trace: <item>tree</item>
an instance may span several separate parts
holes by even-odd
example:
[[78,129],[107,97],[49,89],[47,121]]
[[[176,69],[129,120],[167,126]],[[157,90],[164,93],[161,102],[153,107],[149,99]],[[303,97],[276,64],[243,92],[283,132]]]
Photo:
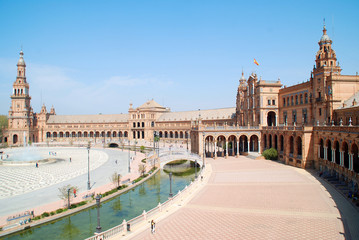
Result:
[[0,140],[2,139],[3,135],[3,130],[8,127],[8,120],[7,116],[3,115],[0,115]]
[[142,154],[143,153],[145,149],[145,147],[144,146],[140,146],[140,150]]
[[115,172],[111,175],[110,179],[113,184],[117,186],[115,187],[120,187],[121,176],[122,175],[117,173],[117,172]]
[[70,202],[72,198],[73,198],[75,194],[74,195],[74,190],[76,190],[76,192],[79,190],[77,186],[73,186],[69,184],[60,188],[58,188],[60,192],[60,194],[58,195],[60,198],[61,199],[68,202],[68,206],[70,206]]
[[145,164],[139,164],[138,166],[138,170],[141,174],[143,176],[144,175],[146,171],[146,167]]

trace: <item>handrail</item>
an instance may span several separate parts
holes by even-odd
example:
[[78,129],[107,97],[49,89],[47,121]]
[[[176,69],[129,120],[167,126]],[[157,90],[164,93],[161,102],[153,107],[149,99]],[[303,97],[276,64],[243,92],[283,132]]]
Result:
[[[132,226],[136,225],[145,221],[147,217],[152,216],[157,212],[161,212],[165,210],[169,207],[170,207],[171,203],[180,196],[189,191],[189,189],[193,188],[194,184],[191,180],[190,184],[185,186],[185,187],[181,192],[181,190],[171,198],[170,198],[161,204],[161,203],[155,207],[147,211],[146,213],[145,209],[142,214],[135,217],[126,222],[126,224],[130,224]],[[127,226],[123,226],[124,222],[110,229],[85,239],[86,240],[108,239],[109,238],[122,232],[126,229],[127,229]],[[199,173],[199,175],[200,175],[203,170],[202,169]],[[198,178],[194,180],[198,182]]]

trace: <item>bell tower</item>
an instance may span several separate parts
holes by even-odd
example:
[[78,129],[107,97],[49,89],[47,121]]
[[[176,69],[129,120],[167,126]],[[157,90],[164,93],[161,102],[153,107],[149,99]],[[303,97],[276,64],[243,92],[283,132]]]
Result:
[[239,85],[237,90],[236,105],[236,120],[238,125],[240,126],[244,126],[245,124],[244,114],[245,100],[245,92],[247,88],[246,79],[245,79],[243,71],[242,70],[242,75],[239,81]]
[[11,97],[11,104],[9,112],[9,141],[10,145],[26,145],[30,141],[32,141],[31,136],[31,130],[33,127],[33,111],[30,104],[31,98],[29,94],[29,85],[26,80],[26,65],[23,56],[24,55],[23,51],[20,51],[20,58],[17,64],[17,74],[15,82],[13,84],[13,91]]
[[332,41],[327,34],[327,30],[324,21],[323,30],[323,34],[318,43],[319,49],[316,55],[315,64],[313,69],[313,73],[311,79],[313,83],[313,89],[311,94],[312,98],[312,103],[313,120],[314,120],[313,124],[329,124],[332,118],[332,114],[330,108],[331,104],[332,92],[332,82],[329,80],[332,75],[341,75],[341,69],[337,60],[336,54],[332,47]]

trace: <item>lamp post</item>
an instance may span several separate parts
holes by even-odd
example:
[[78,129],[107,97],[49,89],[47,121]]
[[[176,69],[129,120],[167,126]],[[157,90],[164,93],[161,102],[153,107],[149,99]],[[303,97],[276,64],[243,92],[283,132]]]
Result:
[[87,147],[88,153],[88,177],[87,188],[89,191],[91,187],[90,184],[90,159],[89,155],[90,149],[90,142]]
[[195,160],[195,179],[197,179],[197,160]]
[[100,195],[98,195],[96,196],[97,212],[97,223],[96,232],[99,233],[100,233],[102,228],[101,229],[100,222],[100,199],[101,199]]
[[169,173],[170,185],[170,190],[169,197],[173,197],[172,188],[172,172]]
[[128,156],[128,172],[130,173],[131,172],[130,163],[131,159],[130,154],[130,144],[129,142]]
[[68,196],[68,209],[70,209],[70,190],[72,189],[68,188],[67,190]]
[[205,166],[205,132],[203,132],[203,169]]

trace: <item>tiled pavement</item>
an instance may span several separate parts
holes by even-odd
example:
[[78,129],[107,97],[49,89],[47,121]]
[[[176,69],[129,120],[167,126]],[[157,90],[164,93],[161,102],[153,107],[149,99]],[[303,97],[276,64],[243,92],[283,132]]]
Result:
[[[156,223],[156,234],[151,234],[149,224],[147,230],[137,234],[131,239],[346,239],[359,239],[358,230],[359,214],[343,197],[328,186],[317,179],[305,170],[288,166],[275,162],[263,160],[255,160],[242,157],[236,158],[208,160],[214,169],[207,185],[187,204],[171,215]],[[346,223],[345,232],[342,220]],[[343,215],[339,212],[338,207]]]

